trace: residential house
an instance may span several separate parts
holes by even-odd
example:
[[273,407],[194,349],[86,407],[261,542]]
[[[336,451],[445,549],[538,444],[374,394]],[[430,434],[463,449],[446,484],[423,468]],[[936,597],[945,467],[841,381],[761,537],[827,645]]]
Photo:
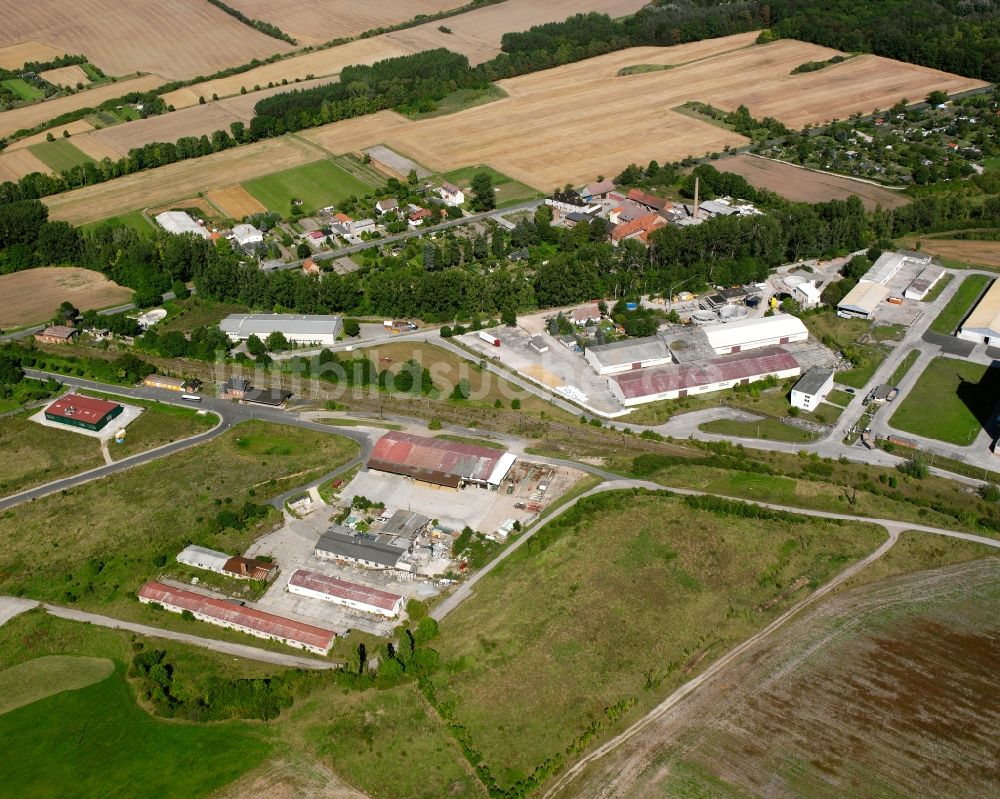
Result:
[[585,186],[580,193],[581,197],[588,202],[595,199],[605,199],[615,188],[614,180],[607,179]]
[[225,383],[223,387],[222,394],[223,398],[242,400],[245,398],[247,392],[251,389],[251,385],[250,381],[244,378],[236,377],[230,377]]
[[438,188],[438,194],[447,206],[459,206],[465,203],[465,196],[463,191],[453,184],[449,182],[445,182]]
[[249,254],[263,244],[263,233],[253,225],[247,224],[240,224],[233,227],[231,234],[234,241],[243,251]]
[[382,216],[387,213],[397,211],[399,206],[397,200],[394,198],[379,200],[375,206],[375,212],[377,216]]
[[34,339],[40,343],[55,344],[67,344],[72,343],[79,333],[75,328],[64,325],[54,325],[46,328],[34,334]]
[[425,219],[432,217],[432,213],[429,209],[421,208],[420,209],[409,214],[408,221],[408,225],[412,228],[420,227]]
[[592,302],[576,308],[571,311],[570,316],[570,320],[574,325],[583,326],[592,323],[600,322],[601,314],[598,302]]
[[618,246],[621,241],[629,239],[638,239],[644,244],[648,244],[648,236],[655,230],[666,225],[666,221],[658,213],[647,213],[636,219],[619,224],[612,230],[611,237],[612,246]]

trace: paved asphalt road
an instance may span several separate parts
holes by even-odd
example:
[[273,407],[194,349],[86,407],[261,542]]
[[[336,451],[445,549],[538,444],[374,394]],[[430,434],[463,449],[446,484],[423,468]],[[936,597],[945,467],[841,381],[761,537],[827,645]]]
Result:
[[85,612],[74,609],[45,604],[43,606],[48,613],[58,617],[115,629],[126,630],[147,636],[173,640],[227,654],[288,667],[312,669],[331,669],[339,667],[339,663],[267,650],[252,646],[201,637]]
[[0,499],[0,510],[93,480],[102,478],[185,449],[216,437],[240,422],[255,419],[309,429],[331,435],[338,435],[355,441],[361,448],[359,456],[351,462],[367,459],[373,443],[369,435],[361,431],[302,420],[283,410],[205,397],[197,407],[180,399],[176,392],[145,387],[131,388],[116,386],[29,369],[25,374],[38,378],[53,378],[69,386],[122,396],[156,401],[186,407],[196,407],[216,413],[220,418],[219,423],[209,431],[126,458],[112,464],[99,467]]

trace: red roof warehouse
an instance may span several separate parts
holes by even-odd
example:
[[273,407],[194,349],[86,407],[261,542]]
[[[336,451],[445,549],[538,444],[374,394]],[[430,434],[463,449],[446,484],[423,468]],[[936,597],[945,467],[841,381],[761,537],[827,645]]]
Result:
[[368,462],[368,468],[411,477],[422,482],[456,488],[463,482],[496,488],[513,465],[516,457],[504,451],[440,439],[429,438],[398,432],[390,432],[382,437],[375,446]]
[[318,598],[357,609],[389,616],[397,616],[402,608],[404,598],[400,595],[330,576],[298,568],[291,576],[287,587],[290,592]]
[[109,421],[122,413],[123,407],[116,403],[94,398],[73,394],[68,394],[52,403],[44,412],[47,420],[96,431],[103,429]]
[[286,618],[154,581],[146,583],[139,591],[139,600],[144,603],[155,602],[174,612],[190,611],[199,619],[221,626],[240,630],[261,638],[278,640],[295,647],[302,648],[321,654],[327,654],[336,637],[334,632]]

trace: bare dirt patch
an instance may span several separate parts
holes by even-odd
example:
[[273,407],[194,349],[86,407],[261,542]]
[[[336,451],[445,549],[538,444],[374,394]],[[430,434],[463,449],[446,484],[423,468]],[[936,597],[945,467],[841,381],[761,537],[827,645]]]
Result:
[[148,3],[141,0],[76,0],[70,4],[63,0],[0,0],[0,17],[5,23],[0,29],[0,45],[27,39],[39,39],[68,52],[85,54],[109,75],[122,75],[140,71],[181,78],[213,73],[222,68],[245,63],[252,59],[291,51],[290,45],[262,34],[208,3],[197,0],[173,0],[169,3]]
[[321,156],[311,145],[289,137],[259,142],[196,159],[176,163],[147,172],[137,173],[103,183],[46,198],[51,218],[78,224],[101,220],[136,209],[169,203],[195,195],[199,192],[213,189],[317,160]]
[[48,61],[65,54],[65,50],[56,48],[38,41],[25,41],[0,47],[0,67],[7,69],[17,69],[26,63],[35,61],[40,62]]
[[263,795],[272,799],[367,799],[367,795],[347,784],[333,772],[319,762],[293,754],[290,759],[278,759],[266,762],[258,768],[242,776],[235,782],[213,795],[211,799],[257,799]]
[[9,181],[17,181],[22,177],[33,172],[50,173],[52,170],[32,153],[27,150],[14,150],[9,152],[0,153],[0,182]]
[[997,609],[1000,604],[1000,559],[990,559],[908,575],[848,591],[803,616],[763,649],[741,660],[588,769],[557,796],[695,796],[844,797],[848,799],[873,796],[976,797],[996,794],[1000,787],[995,748],[1000,721],[994,698],[1000,690]]
[[90,82],[90,78],[79,65],[69,65],[71,66],[62,67],[45,71],[40,73],[41,77],[54,85],[63,86],[75,87],[77,83],[81,83],[86,84]]
[[271,22],[304,45],[318,45],[334,39],[352,37],[366,31],[403,22],[420,15],[432,14],[464,5],[464,0],[410,0],[404,4],[396,0],[369,0],[361,4],[353,0],[329,0],[322,4],[305,4],[298,0],[233,0],[232,5],[249,17]]
[[62,302],[68,300],[81,311],[94,308],[98,309],[128,302],[132,296],[131,290],[117,285],[97,272],[75,267],[41,267],[0,276],[0,297],[4,297],[0,309],[0,328],[18,327],[40,322],[50,317]]
[[206,194],[207,199],[229,217],[238,220],[253,214],[267,212],[267,208],[244,189],[242,185],[235,185],[212,191]]
[[68,112],[83,108],[95,107],[106,100],[119,97],[131,92],[138,92],[151,90],[163,84],[165,80],[157,75],[147,75],[141,77],[110,83],[71,95],[33,104],[10,110],[0,114],[0,136],[6,136],[19,130],[32,128]]
[[1000,241],[988,241],[953,239],[943,239],[919,237],[913,241],[920,240],[921,250],[941,257],[994,268],[1000,268]]
[[869,211],[878,206],[889,209],[905,205],[909,200],[903,193],[844,177],[816,172],[793,165],[747,155],[721,159],[713,163],[717,170],[742,175],[755,187],[772,191],[794,201],[814,203],[836,199],[845,199],[852,195],[858,196]]
[[[501,37],[504,33],[525,30],[544,23],[561,21],[575,14],[594,12],[607,13],[613,18],[634,13],[647,3],[643,0],[548,0],[544,3],[533,0],[508,0],[503,3],[479,9],[441,21],[431,22],[386,35],[387,39],[405,48],[411,53],[442,47],[467,55],[473,64],[488,60],[499,54]],[[450,29],[451,33],[439,31],[441,24]]]

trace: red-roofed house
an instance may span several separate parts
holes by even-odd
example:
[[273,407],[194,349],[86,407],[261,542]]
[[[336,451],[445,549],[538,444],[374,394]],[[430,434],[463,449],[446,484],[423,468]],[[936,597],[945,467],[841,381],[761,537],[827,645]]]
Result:
[[306,258],[303,262],[302,268],[304,273],[307,275],[316,275],[320,274],[320,268],[312,258]]
[[120,404],[90,397],[73,394],[68,394],[54,402],[45,409],[44,414],[47,420],[94,431],[100,431],[113,419],[120,415],[124,409]]
[[66,344],[71,343],[79,334],[75,328],[65,325],[56,325],[47,327],[45,329],[34,334],[34,339],[40,343],[57,344]]
[[333,218],[334,220],[343,224],[351,224],[354,220],[349,216],[341,212],[336,214],[335,214]]
[[660,212],[673,204],[662,198],[649,194],[638,189],[630,189],[627,195],[627,199],[639,204],[652,211]]
[[780,379],[799,375],[802,369],[792,355],[782,348],[775,347],[721,357],[704,363],[691,363],[642,369],[615,375],[609,378],[609,388],[624,406],[632,406],[661,400],[682,398],[693,395],[723,390],[736,385],[756,382],[772,375]]
[[432,216],[432,212],[426,208],[422,208],[411,213],[408,218],[408,223],[410,227],[415,228],[422,224],[423,220]]
[[296,648],[303,649],[322,655],[327,655],[337,635],[331,631],[227,601],[154,581],[146,583],[140,590],[138,596],[141,603],[148,604],[155,603],[172,612],[181,613],[186,610],[193,614],[197,619],[226,628],[238,630],[263,639],[276,640]]
[[616,226],[613,230],[611,236],[611,241],[614,246],[618,245],[621,240],[636,238],[646,243],[650,232],[665,225],[666,221],[656,213],[648,213],[630,222],[625,222]]
[[287,590],[291,593],[331,602],[354,609],[391,618],[397,617],[403,609],[404,597],[399,595],[345,580],[302,569],[298,569],[290,576]]

